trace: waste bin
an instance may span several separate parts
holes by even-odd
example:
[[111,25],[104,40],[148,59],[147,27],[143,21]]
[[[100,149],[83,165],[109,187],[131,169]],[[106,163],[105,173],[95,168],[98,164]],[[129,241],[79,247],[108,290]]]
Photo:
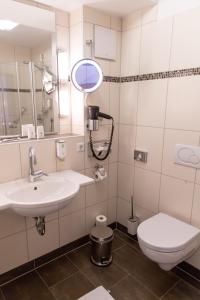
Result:
[[106,226],[97,226],[92,228],[90,235],[90,239],[92,243],[92,250],[91,259],[92,263],[93,263],[98,266],[108,266],[112,261],[112,252],[111,254],[112,246],[112,242],[114,237],[112,229]]

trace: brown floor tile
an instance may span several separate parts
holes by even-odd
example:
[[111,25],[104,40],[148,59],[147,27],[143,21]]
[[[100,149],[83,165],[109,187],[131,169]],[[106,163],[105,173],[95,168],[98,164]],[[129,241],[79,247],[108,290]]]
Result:
[[78,268],[82,269],[91,265],[90,259],[91,253],[91,245],[89,244],[86,245],[66,255],[70,258],[70,259]]
[[1,290],[0,291],[0,300],[4,300],[5,299]]
[[32,272],[28,274],[27,274],[8,284],[3,287],[2,286],[3,293],[5,297],[6,300],[55,300],[54,298],[48,289],[42,281],[36,272]]
[[72,275],[72,276],[51,288],[51,290],[57,300],[76,300],[80,297],[86,294],[95,288],[94,287],[91,283],[90,283],[86,277],[79,272]]
[[197,289],[191,286],[185,282],[181,280],[176,286],[165,295],[162,299],[165,300],[199,300],[200,298],[200,290]]
[[115,232],[115,236],[123,240],[124,242],[138,251],[141,252],[141,250],[139,246],[138,242],[133,239],[132,239],[127,235],[123,233],[120,231],[116,230]]
[[178,281],[178,277],[174,274],[172,272],[168,272],[161,270],[159,266],[155,263],[151,261],[146,257],[127,245],[115,251],[114,256],[114,261],[121,267],[131,274],[132,274],[137,278],[155,294],[160,297],[171,287]]
[[112,243],[112,250],[115,250],[125,245],[125,241],[121,238],[119,236],[117,231],[114,231],[114,239]]
[[153,295],[147,290],[146,290],[142,284],[131,276],[128,276],[111,288],[111,294],[114,298],[116,300],[154,300],[159,299]]
[[98,267],[92,264],[88,267],[84,269],[82,271],[89,280],[93,283],[95,287],[102,285],[106,288],[109,288],[120,280],[127,275],[127,273],[113,263],[109,266],[105,267]]
[[41,267],[37,270],[43,279],[44,279],[48,286],[51,286],[65,279],[74,273],[78,271],[78,270],[69,260],[69,259],[64,256],[63,256]]

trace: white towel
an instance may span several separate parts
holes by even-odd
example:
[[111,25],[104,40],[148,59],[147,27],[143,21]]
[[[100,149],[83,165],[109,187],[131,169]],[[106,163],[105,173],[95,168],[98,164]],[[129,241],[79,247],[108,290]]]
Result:
[[81,300],[114,300],[114,299],[107,291],[104,287],[101,286],[97,288],[84,296],[78,299]]

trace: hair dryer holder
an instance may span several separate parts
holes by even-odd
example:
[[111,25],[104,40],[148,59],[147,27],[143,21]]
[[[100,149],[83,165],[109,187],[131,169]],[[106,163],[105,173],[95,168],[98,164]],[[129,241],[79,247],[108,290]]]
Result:
[[[103,157],[108,150],[109,144],[109,140],[108,140],[104,139],[106,140],[93,141],[93,147],[95,152],[100,158]],[[93,154],[90,147],[90,143],[88,143],[88,157],[93,157]],[[110,154],[112,150],[113,149],[111,149]]]

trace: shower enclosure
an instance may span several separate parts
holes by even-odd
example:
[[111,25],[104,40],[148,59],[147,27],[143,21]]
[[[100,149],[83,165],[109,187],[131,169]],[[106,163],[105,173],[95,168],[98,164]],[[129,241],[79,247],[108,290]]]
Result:
[[51,134],[56,133],[54,123],[55,123],[54,104],[55,99],[57,99],[56,90],[56,78],[50,71],[48,67],[41,63],[37,64],[32,62],[17,62],[13,63],[1,63],[0,66],[0,139],[11,137],[21,137],[22,125],[29,124],[34,124],[34,126],[44,125],[45,134]]

